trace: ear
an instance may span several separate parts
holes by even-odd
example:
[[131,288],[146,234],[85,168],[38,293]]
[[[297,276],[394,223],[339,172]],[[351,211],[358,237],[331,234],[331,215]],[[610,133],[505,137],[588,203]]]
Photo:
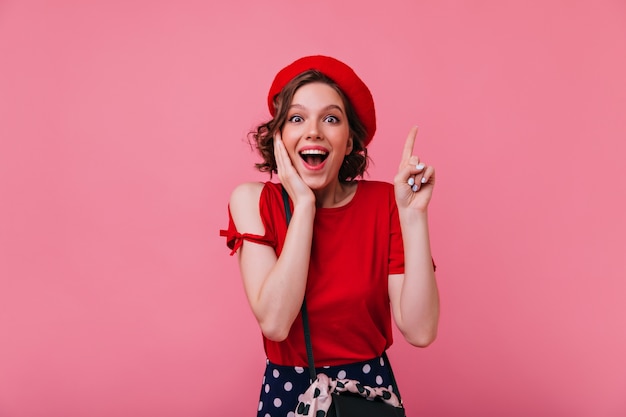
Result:
[[346,152],[345,154],[346,156],[350,154],[352,152],[353,146],[353,140],[352,136],[350,136],[347,142]]

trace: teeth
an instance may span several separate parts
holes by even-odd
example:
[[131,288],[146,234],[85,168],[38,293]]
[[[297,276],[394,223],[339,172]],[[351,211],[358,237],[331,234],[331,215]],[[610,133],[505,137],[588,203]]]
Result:
[[327,152],[322,150],[316,149],[310,149],[308,150],[304,150],[300,152],[303,155],[326,155],[327,153]]

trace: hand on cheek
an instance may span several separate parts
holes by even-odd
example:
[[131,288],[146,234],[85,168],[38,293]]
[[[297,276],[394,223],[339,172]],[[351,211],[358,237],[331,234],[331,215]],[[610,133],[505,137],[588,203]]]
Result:
[[277,132],[274,137],[274,152],[277,168],[277,173],[280,181],[287,191],[295,206],[299,201],[308,200],[315,202],[315,197],[311,189],[306,185],[293,165],[291,160],[282,140],[281,133]]

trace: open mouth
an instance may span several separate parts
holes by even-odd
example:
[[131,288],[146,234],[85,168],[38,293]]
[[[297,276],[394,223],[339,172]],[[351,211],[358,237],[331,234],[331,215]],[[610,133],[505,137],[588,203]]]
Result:
[[320,149],[308,149],[300,152],[299,154],[306,164],[310,166],[315,167],[321,165],[325,161],[328,156],[328,152]]

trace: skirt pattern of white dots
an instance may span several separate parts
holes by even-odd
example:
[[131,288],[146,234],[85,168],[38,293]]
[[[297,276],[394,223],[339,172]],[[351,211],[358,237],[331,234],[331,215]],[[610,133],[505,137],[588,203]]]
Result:
[[[277,365],[267,361],[259,400],[257,417],[294,417],[299,395],[306,391],[310,384],[308,368]],[[317,373],[323,373],[332,378],[349,379],[359,380],[363,385],[374,387],[385,387],[393,391],[388,365],[381,356],[370,360],[344,365],[316,368]]]

